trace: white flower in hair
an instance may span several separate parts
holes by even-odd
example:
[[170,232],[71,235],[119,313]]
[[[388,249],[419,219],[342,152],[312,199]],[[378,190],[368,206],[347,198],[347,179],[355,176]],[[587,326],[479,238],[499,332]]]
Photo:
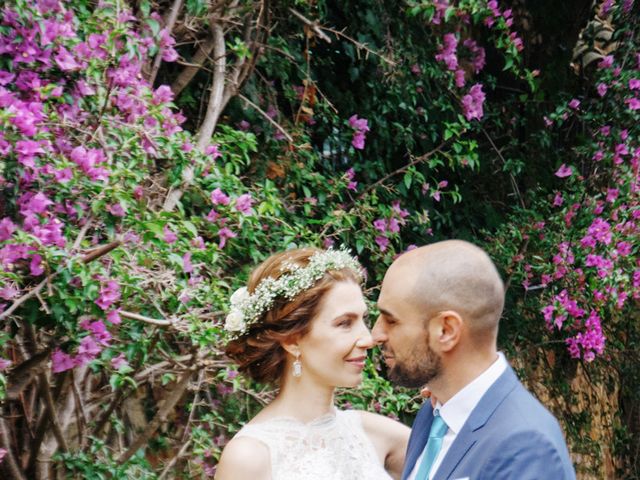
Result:
[[237,310],[232,310],[226,317],[225,325],[225,329],[231,332],[239,332],[244,330],[246,326],[245,324],[244,317],[241,311]]
[[230,300],[231,305],[237,305],[242,303],[247,300],[250,296],[246,287],[240,287],[231,295]]

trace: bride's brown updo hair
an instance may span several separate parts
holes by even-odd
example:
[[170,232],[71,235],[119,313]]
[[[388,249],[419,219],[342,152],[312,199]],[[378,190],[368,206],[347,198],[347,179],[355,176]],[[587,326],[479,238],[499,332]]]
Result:
[[[329,271],[309,289],[302,292],[290,302],[285,298],[278,298],[271,309],[265,312],[256,323],[252,324],[246,334],[229,342],[226,348],[226,355],[236,362],[240,371],[247,374],[256,381],[263,383],[278,383],[284,372],[286,361],[286,352],[279,343],[294,336],[303,336],[309,332],[311,320],[316,316],[320,304],[325,295],[336,282],[351,281],[360,284],[362,280],[359,273],[347,268]],[[269,277],[276,279],[289,271],[282,266],[287,263],[293,263],[305,267],[313,255],[323,251],[316,248],[301,248],[273,254],[252,272],[247,287],[249,293],[253,293],[262,280]]]

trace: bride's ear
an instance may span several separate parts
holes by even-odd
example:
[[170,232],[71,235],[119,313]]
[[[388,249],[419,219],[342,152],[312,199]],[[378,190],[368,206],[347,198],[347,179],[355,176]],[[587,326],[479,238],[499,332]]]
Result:
[[288,353],[295,357],[300,355],[300,350],[298,342],[299,338],[296,336],[292,336],[285,339],[280,342],[283,349]]

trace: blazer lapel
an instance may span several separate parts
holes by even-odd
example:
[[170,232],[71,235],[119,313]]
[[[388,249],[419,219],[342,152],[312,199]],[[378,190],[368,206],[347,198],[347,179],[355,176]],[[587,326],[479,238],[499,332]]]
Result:
[[448,479],[456,467],[473,446],[482,436],[481,429],[506,397],[518,384],[517,376],[510,366],[507,366],[507,370],[500,376],[484,395],[476,406],[456,437],[435,474],[434,480]]

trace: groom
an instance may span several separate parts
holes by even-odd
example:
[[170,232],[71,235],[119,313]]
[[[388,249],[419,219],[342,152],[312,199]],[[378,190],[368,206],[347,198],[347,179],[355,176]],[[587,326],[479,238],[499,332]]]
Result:
[[372,332],[375,341],[380,344],[392,381],[403,386],[418,388],[427,385],[437,400],[435,407],[426,401],[414,422],[406,456],[402,480],[481,479],[491,480],[576,479],[561,429],[557,421],[521,384],[502,353],[497,351],[498,324],[504,304],[504,286],[494,264],[483,250],[467,242],[451,240],[428,245],[405,253],[392,264],[384,278],[378,302],[380,313]]

